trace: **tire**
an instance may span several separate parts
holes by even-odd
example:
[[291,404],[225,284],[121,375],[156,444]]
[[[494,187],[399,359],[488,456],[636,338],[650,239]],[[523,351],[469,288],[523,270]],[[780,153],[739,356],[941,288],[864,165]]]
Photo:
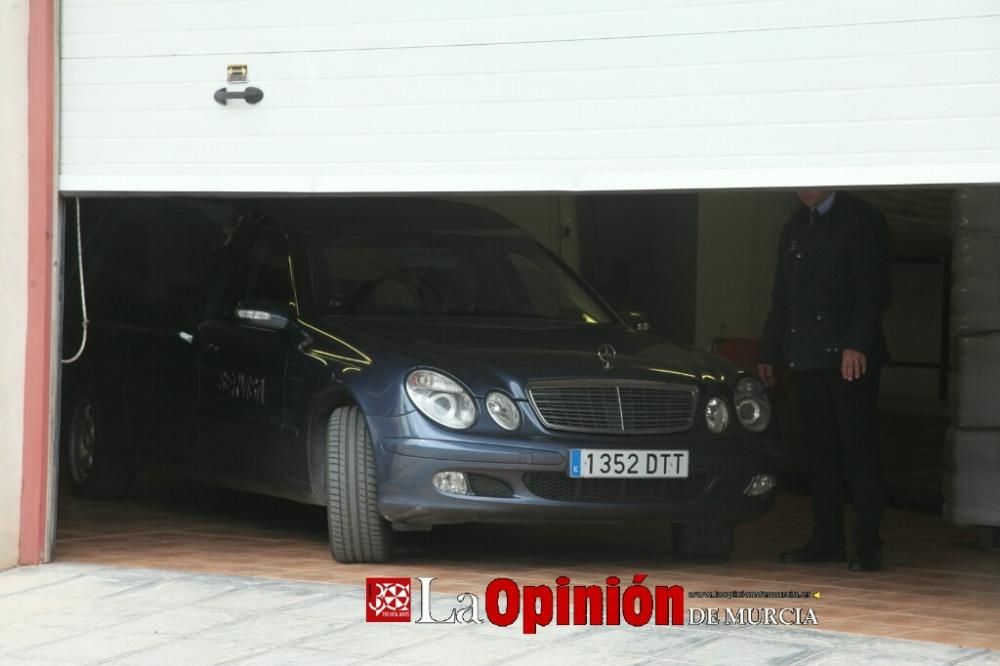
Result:
[[389,524],[377,511],[377,478],[375,458],[370,434],[360,409],[356,407],[342,407],[333,411],[327,424],[327,519],[332,557],[340,563],[381,563],[390,560],[393,534]]
[[672,544],[674,556],[683,559],[729,559],[732,550],[734,534],[734,526],[708,521],[697,523],[673,523],[672,528]]
[[72,401],[72,407],[64,422],[65,468],[74,494],[89,499],[118,499],[126,496],[134,481],[135,473],[129,461],[116,452],[108,436],[110,429],[101,424],[107,416],[91,393],[84,393]]

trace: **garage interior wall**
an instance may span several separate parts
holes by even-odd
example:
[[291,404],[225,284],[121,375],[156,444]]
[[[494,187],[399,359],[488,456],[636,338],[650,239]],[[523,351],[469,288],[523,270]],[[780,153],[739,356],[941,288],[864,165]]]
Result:
[[0,569],[15,565],[18,558],[21,499],[25,371],[26,295],[28,233],[28,144],[27,140],[28,70],[28,1],[5,2],[0,9],[0,81],[4,81],[4,93],[0,98],[0,188],[0,297],[6,321],[0,330],[0,421],[4,426],[0,442]]
[[796,200],[792,192],[762,192],[735,191],[700,193],[698,201],[698,233],[697,304],[695,347],[708,350],[714,338],[756,338],[760,336],[770,305],[771,289],[777,257],[777,244],[781,229],[796,206]]
[[694,193],[660,193],[637,192],[629,193],[579,195],[575,197],[580,238],[582,275],[618,313],[639,312],[643,314],[654,332],[679,344],[690,345],[694,343],[696,300],[695,292],[696,278],[698,219],[698,195]]

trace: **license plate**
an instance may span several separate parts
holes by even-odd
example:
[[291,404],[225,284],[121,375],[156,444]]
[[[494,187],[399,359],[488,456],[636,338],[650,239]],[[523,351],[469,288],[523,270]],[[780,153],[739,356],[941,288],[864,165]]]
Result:
[[573,478],[687,478],[689,474],[689,452],[685,450],[612,450],[590,449],[570,449],[570,457],[569,476]]

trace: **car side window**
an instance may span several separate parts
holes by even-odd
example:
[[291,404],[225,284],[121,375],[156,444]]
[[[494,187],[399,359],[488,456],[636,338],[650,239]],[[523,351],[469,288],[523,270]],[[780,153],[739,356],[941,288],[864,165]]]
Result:
[[244,259],[238,267],[224,301],[224,312],[229,316],[240,304],[265,302],[286,304],[295,307],[294,291],[292,287],[287,243],[281,233],[271,228],[263,228]]
[[145,259],[148,275],[147,293],[149,302],[154,306],[161,324],[172,327],[196,326],[204,317],[206,308],[204,296],[213,276],[213,269],[219,259],[219,247],[222,236],[219,221],[197,215],[198,210],[181,210],[178,214],[157,219],[149,225],[148,247]]

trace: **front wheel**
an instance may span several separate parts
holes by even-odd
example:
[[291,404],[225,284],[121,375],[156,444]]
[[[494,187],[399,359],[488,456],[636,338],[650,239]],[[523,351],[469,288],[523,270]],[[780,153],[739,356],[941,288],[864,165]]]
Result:
[[377,480],[375,456],[370,434],[360,409],[354,406],[337,408],[330,416],[327,427],[327,514],[330,544],[333,558],[342,563],[380,563],[390,560],[393,533],[387,521],[380,516],[377,507]]
[[694,523],[673,523],[672,528],[672,546],[675,557],[686,559],[729,559],[733,545],[734,527],[730,525],[709,521]]

